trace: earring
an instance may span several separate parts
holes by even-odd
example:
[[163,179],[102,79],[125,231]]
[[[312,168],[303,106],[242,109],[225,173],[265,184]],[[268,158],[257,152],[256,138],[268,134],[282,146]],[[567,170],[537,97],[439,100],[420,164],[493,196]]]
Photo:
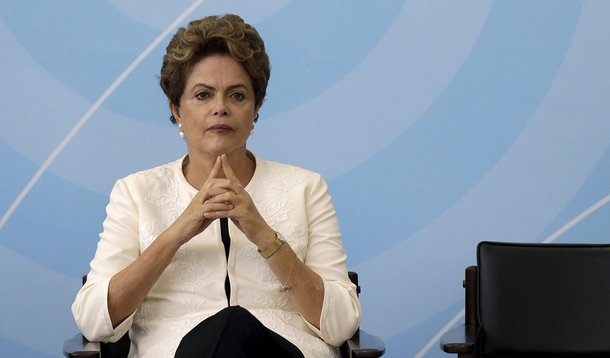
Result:
[[182,129],[182,124],[180,123],[178,124],[179,130],[179,136],[184,139],[185,138],[185,134]]
[[257,113],[255,118],[254,119],[252,124],[252,128],[250,132],[250,134],[251,136],[254,132],[255,125],[257,122],[259,118],[259,114]]

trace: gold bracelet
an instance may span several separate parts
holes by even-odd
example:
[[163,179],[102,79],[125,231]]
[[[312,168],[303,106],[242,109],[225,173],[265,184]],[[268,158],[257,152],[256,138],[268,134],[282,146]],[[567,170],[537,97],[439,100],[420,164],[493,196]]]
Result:
[[281,247],[284,243],[284,242],[281,238],[278,232],[275,232],[275,240],[272,245],[267,248],[263,250],[258,249],[258,253],[266,259],[267,259],[276,253]]

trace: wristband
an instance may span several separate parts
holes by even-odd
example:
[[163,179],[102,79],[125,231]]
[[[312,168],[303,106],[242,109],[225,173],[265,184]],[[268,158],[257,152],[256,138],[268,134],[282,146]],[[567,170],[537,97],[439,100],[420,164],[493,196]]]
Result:
[[258,253],[264,258],[266,259],[270,257],[276,253],[281,247],[284,243],[284,242],[280,237],[279,233],[275,232],[275,240],[272,245],[270,245],[267,249],[263,250],[258,249]]

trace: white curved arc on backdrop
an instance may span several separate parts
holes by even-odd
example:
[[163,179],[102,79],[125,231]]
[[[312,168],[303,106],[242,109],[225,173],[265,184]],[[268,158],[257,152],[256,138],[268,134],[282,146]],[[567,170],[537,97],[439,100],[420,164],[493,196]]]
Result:
[[[74,327],[72,331],[76,333],[77,329],[71,315],[69,305],[73,300],[78,288],[78,281],[74,278],[49,269],[38,263],[32,261],[0,245],[0,270],[5,273],[14,273],[0,275],[0,287],[9,288],[3,292],[2,299],[3,304],[0,310],[2,319],[5,324],[0,325],[0,336],[23,346],[51,356],[57,356],[62,342],[69,337],[66,333],[66,327]],[[36,292],[46,292],[44,297],[34,294]],[[49,307],[62,307],[65,309],[49,310]]]
[[[417,311],[398,311],[391,317],[385,317],[381,307],[367,307],[369,317],[384,317],[383,321],[368,321],[363,325],[387,339],[413,328],[454,303],[461,293],[455,282],[460,282],[462,269],[471,262],[472,252],[478,241],[491,238],[502,242],[536,237],[562,209],[579,189],[608,147],[610,139],[606,134],[610,131],[605,87],[610,83],[610,75],[605,68],[610,60],[610,49],[600,49],[598,42],[610,38],[610,32],[604,16],[610,9],[610,3],[598,2],[587,2],[570,46],[555,79],[537,111],[512,146],[477,185],[452,207],[424,228],[395,246],[356,266],[356,270],[372,277],[384,277],[383,283],[370,278],[365,301],[385,302],[384,306],[418,307]],[[421,271],[423,267],[441,267],[443,270],[424,270],[430,274],[425,277],[411,277],[404,272]],[[387,282],[401,283],[387,286]]]
[[[487,18],[491,5],[469,5],[465,3],[443,2],[433,3],[418,0],[408,2],[393,26],[360,66],[332,88],[295,110],[260,122],[250,143],[256,154],[262,157],[292,162],[323,172],[328,180],[356,166],[382,150],[413,123],[433,103],[462,64],[476,40]],[[88,123],[87,128],[98,121],[106,125],[96,126],[93,136],[78,136],[48,170],[72,183],[101,194],[107,195],[108,184],[113,182],[118,173],[130,172],[142,162],[158,164],[160,159],[172,158],[168,153],[179,153],[183,151],[182,143],[168,139],[176,134],[165,127],[139,121],[101,108],[95,113],[101,120]],[[27,97],[29,90],[19,79],[34,75],[54,93],[65,100],[63,107],[54,102],[13,108],[15,118],[25,118],[12,127],[0,129],[0,137],[23,155],[35,162],[43,161],[55,145],[70,128],[62,128],[69,122],[60,120],[52,129],[42,119],[46,113],[58,113],[63,117],[77,116],[77,110],[85,111],[87,104],[85,100],[60,84],[34,62],[13,38],[7,38],[15,64],[27,62],[29,66],[16,67],[17,71],[6,73],[18,87],[13,91],[15,104]],[[328,113],[328,117],[317,118],[328,130],[321,136],[316,125],[310,123],[309,113]],[[23,133],[30,132],[32,128],[41,132],[36,147],[23,139]],[[323,143],[321,150],[327,153],[320,156],[320,151],[302,150],[299,146],[308,147],[312,142]],[[268,152],[279,146],[287,149],[282,155],[292,155],[296,158],[277,158],[278,153]],[[424,13],[433,13],[438,20],[426,25]],[[352,103],[365,103],[362,109],[333,104]],[[134,159],[125,158],[123,148],[132,148]],[[165,143],[169,146],[164,151],[150,143]],[[396,76],[384,75],[388,68],[394,68]],[[103,138],[112,138],[113,146],[104,145]],[[470,21],[463,26],[462,14],[468,14]],[[456,36],[450,47],[442,40]],[[94,150],[93,142],[101,146],[105,151]],[[146,133],[148,140],[139,139],[138,133]],[[337,140],[335,133],[346,133],[341,139]],[[29,73],[16,73],[26,67]],[[134,138],[141,144],[133,146]],[[334,158],[344,158],[339,164]],[[96,175],[82,175],[94,171]],[[270,140],[277,144],[269,147]],[[415,98],[408,102],[402,98]],[[423,39],[419,33],[427,33]],[[353,96],[365,96],[356,100]],[[88,168],[93,162],[96,168]],[[384,115],[375,118],[375,113]],[[397,53],[393,57],[386,53]],[[73,163],[80,163],[77,169]]]
[[[78,118],[85,112],[90,105],[87,100],[67,88],[44,69],[31,57],[13,35],[5,22],[0,19],[0,41],[3,47],[3,66],[0,66],[0,75],[4,80],[1,84],[3,102],[12,104],[4,109],[6,117],[17,119],[12,121],[10,126],[0,126],[0,139],[21,155],[36,163],[42,163],[51,151],[73,126],[60,118]],[[36,93],[53,93],[53,101],[44,97],[33,101],[32,84],[32,79],[36,79]],[[64,99],[59,102],[56,98]]]
[[[434,103],[460,68],[476,42],[492,7],[492,2],[469,2],[412,0],[407,1],[392,25],[377,45],[358,66],[343,79],[312,99],[291,110],[258,123],[255,136],[250,140],[253,149],[259,155],[268,159],[292,162],[323,173],[326,179],[330,180],[357,166],[384,149],[421,117],[424,112]],[[293,158],[278,158],[288,150]],[[288,149],[279,154],[275,148]],[[351,103],[359,106],[345,106]],[[430,21],[431,13],[435,21]]]
[[156,166],[161,163],[175,160],[185,154],[186,149],[185,142],[178,136],[178,129],[167,120],[161,126],[136,120],[108,110],[102,106],[96,114],[96,120],[92,120],[83,128],[79,134],[62,153],[61,157],[56,160],[49,171],[64,178],[71,183],[107,197],[112,185],[118,178],[131,174],[140,170]]
[[[592,214],[610,202],[610,195],[607,195],[579,214],[569,221],[559,229],[547,237],[542,243],[551,243]],[[415,356],[415,358],[421,358],[435,345],[439,342],[442,335],[456,325],[465,315],[465,309],[462,309],[444,326],[429,340]]]
[[426,344],[413,358],[420,358],[424,357],[427,352],[439,341],[443,334],[453,327],[464,317],[465,313],[465,309],[462,309],[429,341]]
[[104,92],[79,120],[39,168],[4,214],[0,220],[0,231],[3,228],[14,212],[41,177],[73,138],[107,99],[133,71],[161,42],[166,37],[205,0],[196,0],[156,38],[135,59]]
[[[146,26],[162,29],[166,26],[168,15],[188,4],[189,0],[160,1],[140,0],[123,1],[119,0],[108,0],[108,3],[117,10],[133,20]],[[289,4],[290,0],[267,0],[263,2],[239,1],[234,1],[228,2],[224,0],[207,0],[205,6],[200,9],[207,15],[218,15],[226,13],[233,13],[243,16],[247,14],[246,22],[253,23],[257,23],[262,21],[271,16]]]
[[610,200],[610,195],[608,195],[603,198],[581,213],[568,222],[563,226],[543,241],[543,243],[550,243],[554,241],[559,237],[586,218],[607,204]]
[[[105,196],[118,176],[134,172],[134,168],[142,168],[158,165],[160,160],[174,160],[184,153],[184,141],[180,139],[168,121],[158,125],[129,118],[107,109],[102,105],[95,114],[96,120],[90,120],[62,151],[62,155],[57,158],[47,171],[75,185]],[[31,58],[0,19],[0,41],[7,50],[3,59],[7,66],[0,66],[0,78],[4,79],[0,86],[8,86],[3,93],[3,101],[13,104],[5,108],[5,117],[20,119],[12,122],[10,126],[0,126],[0,139],[18,153],[33,163],[43,163],[49,154],[73,127],[65,118],[78,118],[90,108],[91,102],[61,83]],[[36,78],[36,93],[52,93],[54,94],[35,101],[36,105],[32,105],[32,93],[31,78]],[[147,139],[133,146],[134,138],[141,138],[144,132]],[[127,149],[131,154],[123,155]],[[164,143],[163,149],[157,143]]]

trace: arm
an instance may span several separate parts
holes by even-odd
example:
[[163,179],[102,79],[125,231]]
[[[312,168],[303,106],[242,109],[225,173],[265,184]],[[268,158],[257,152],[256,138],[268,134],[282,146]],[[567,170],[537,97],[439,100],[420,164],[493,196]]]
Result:
[[107,305],[112,327],[115,328],[137,310],[144,300],[153,286],[171,262],[180,245],[175,233],[170,228],[161,234],[142,254],[126,267],[111,278],[109,283]]
[[[227,181],[217,181],[219,194],[209,199],[209,203],[231,203],[232,210],[209,211],[205,214],[208,219],[229,218],[243,234],[263,252],[273,245],[276,239],[276,233],[266,222],[259,212],[248,193],[242,185],[229,164],[227,157],[224,154],[220,156],[222,171]],[[287,291],[298,312],[313,326],[319,329],[324,293],[324,286],[322,278],[303,263],[297,256],[288,243],[284,242],[279,249],[265,260],[276,276],[278,280],[288,287]]]
[[113,327],[116,327],[136,311],[173,259],[178,249],[208,227],[213,220],[206,219],[203,214],[209,210],[226,210],[232,207],[224,202],[216,203],[206,203],[207,199],[219,193],[219,189],[214,185],[221,167],[219,157],[200,191],[195,196],[181,215],[176,219],[174,223],[159,235],[145,251],[122,270],[113,276],[110,281],[108,291],[108,309]]
[[[225,203],[205,203],[206,199],[218,193],[211,193],[215,188],[206,181],[203,188],[198,192],[181,215],[140,254],[139,221],[139,212],[138,205],[132,196],[124,179],[115,184],[107,210],[107,215],[96,254],[92,263],[88,281],[78,294],[73,307],[73,313],[78,326],[88,339],[112,341],[121,337],[130,327],[133,315],[172,260],[176,252],[182,245],[207,228],[211,221],[204,217],[205,211],[231,208]],[[220,167],[218,160],[208,179],[213,183]],[[107,310],[99,310],[103,306]]]
[[128,330],[131,323],[131,317],[120,326],[114,327],[109,313],[107,300],[109,283],[112,276],[127,266],[139,256],[138,225],[138,217],[137,210],[124,180],[119,180],[111,191],[109,204],[106,209],[107,214],[95,255],[91,263],[91,269],[87,277],[87,281],[79,291],[72,306],[72,310],[77,326],[86,338],[93,341],[116,341]]
[[[299,259],[296,254],[287,242],[283,242],[285,243],[270,257],[265,260],[278,279],[282,283],[290,297],[290,299],[303,318],[317,329],[320,329],[320,321],[324,298],[324,283],[321,277],[307,266],[304,262]],[[268,242],[258,247],[263,251],[271,245],[275,239],[275,232],[270,229],[265,236],[266,240],[260,240],[259,242]]]
[[[285,242],[266,262],[279,280],[284,286],[290,286],[288,293],[294,306],[311,328],[326,342],[338,346],[351,336],[358,328],[360,317],[360,305],[354,286],[347,277],[346,256],[342,246],[335,211],[328,193],[326,184],[319,175],[314,175],[309,181],[302,195],[307,216],[308,246],[304,261],[299,260],[290,246]],[[258,211],[249,195],[244,189],[230,167],[224,156],[222,156],[224,174],[228,180],[224,183],[226,192],[214,197],[210,201],[231,203],[234,209],[225,211],[209,212],[205,216],[211,219],[229,217],[240,231],[263,252],[275,241],[275,232],[265,221]]]
[[347,274],[346,261],[347,257],[343,247],[336,213],[329,194],[327,185],[320,175],[316,175],[310,186],[307,202],[309,241],[305,263],[309,268],[320,275],[324,283],[324,300],[321,315],[320,327],[317,334],[328,343],[337,346],[353,335],[360,323],[361,313],[361,308],[355,285],[351,283]]

